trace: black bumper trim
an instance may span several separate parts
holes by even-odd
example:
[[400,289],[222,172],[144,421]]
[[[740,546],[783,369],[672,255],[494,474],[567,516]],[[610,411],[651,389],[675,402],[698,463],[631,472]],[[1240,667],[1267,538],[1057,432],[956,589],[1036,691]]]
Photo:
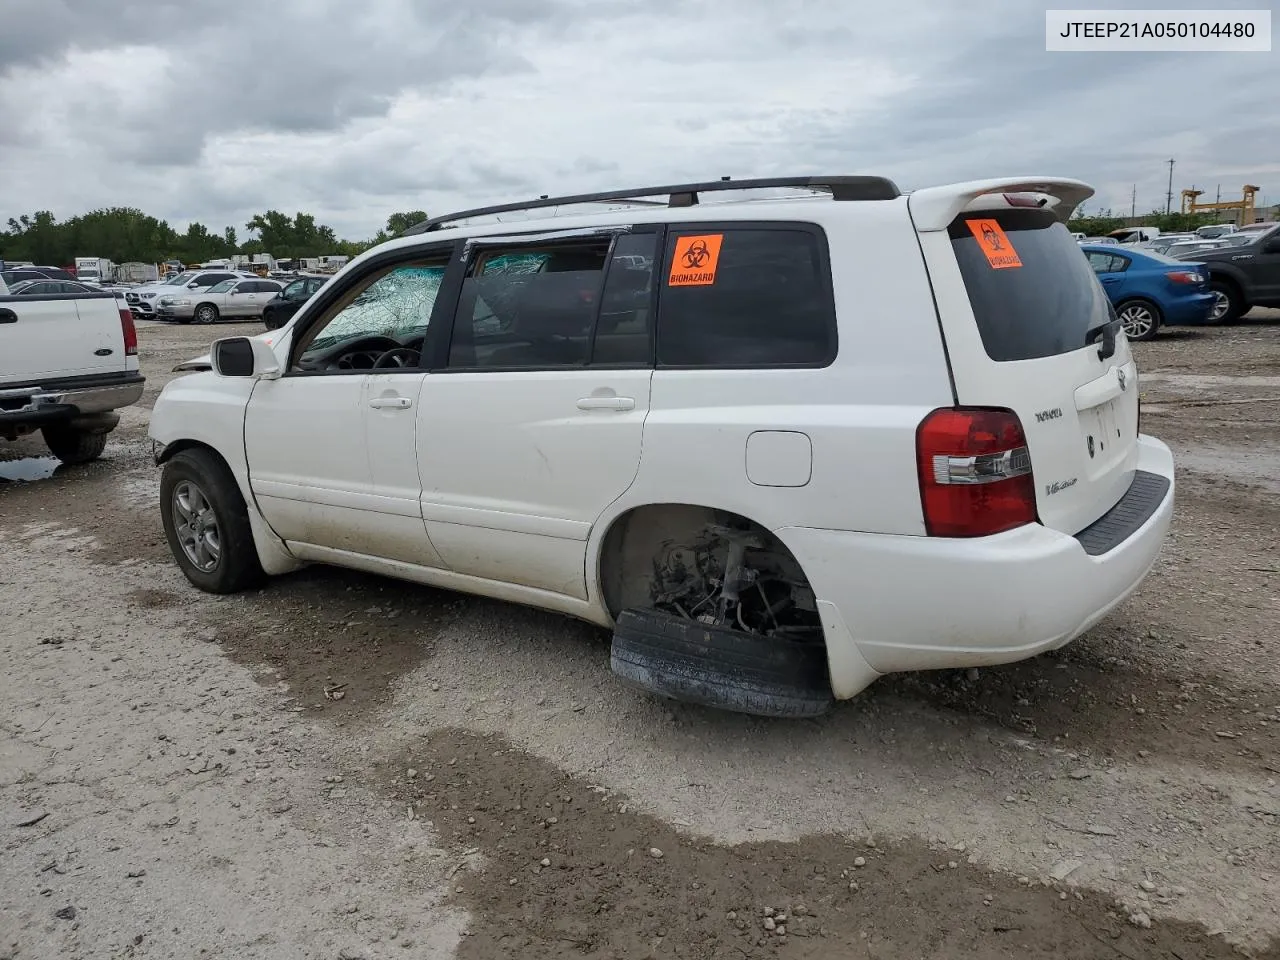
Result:
[[1171,481],[1164,476],[1144,471],[1137,471],[1129,488],[1119,502],[1099,519],[1075,535],[1089,556],[1103,555],[1118,546],[1130,537],[1153,516],[1165,499],[1171,486]]

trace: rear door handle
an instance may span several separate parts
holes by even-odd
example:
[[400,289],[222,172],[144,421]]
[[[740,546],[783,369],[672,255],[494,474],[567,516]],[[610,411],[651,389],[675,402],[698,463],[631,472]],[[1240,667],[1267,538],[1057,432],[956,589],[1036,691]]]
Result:
[[635,409],[635,399],[628,397],[588,397],[577,400],[577,408],[585,411],[596,410],[629,411]]
[[412,405],[412,399],[405,397],[380,397],[369,400],[369,407],[377,409],[409,409]]
[[0,324],[7,323],[16,323],[18,319],[17,314],[12,310],[5,308],[0,310]]

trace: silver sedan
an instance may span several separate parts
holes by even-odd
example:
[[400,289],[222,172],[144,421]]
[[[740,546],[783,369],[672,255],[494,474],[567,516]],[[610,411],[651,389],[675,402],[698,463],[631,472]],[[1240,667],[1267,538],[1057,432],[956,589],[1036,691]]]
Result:
[[205,290],[163,297],[158,302],[156,312],[159,318],[176,320],[180,323],[212,323],[222,318],[261,318],[264,305],[271,300],[283,289],[283,285],[275,281],[262,279],[233,279],[221,282]]

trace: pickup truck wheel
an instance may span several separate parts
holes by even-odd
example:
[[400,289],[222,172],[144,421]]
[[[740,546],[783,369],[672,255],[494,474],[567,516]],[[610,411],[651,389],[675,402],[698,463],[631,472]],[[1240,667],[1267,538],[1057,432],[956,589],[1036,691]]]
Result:
[[91,431],[63,426],[47,426],[42,429],[43,438],[54,457],[63,463],[72,465],[87,463],[100,457],[106,447],[107,433],[101,430]]
[[205,303],[198,306],[195,311],[194,318],[197,323],[204,324],[211,324],[215,322],[219,319],[219,312],[216,306],[212,304]]
[[207,450],[194,449],[180,452],[165,464],[161,479],[162,524],[173,555],[184,574],[193,585],[207,592],[224,594],[237,592],[259,583],[264,577],[255,546],[244,500],[228,467]]
[[1215,298],[1206,321],[1209,324],[1219,324],[1232,322],[1240,317],[1247,308],[1239,291],[1233,284],[1215,280],[1209,284],[1209,289]]
[[765,637],[687,619],[655,609],[635,608],[624,610],[617,619],[611,649],[611,669],[626,684],[667,698],[760,716],[794,718],[815,717],[828,711],[833,703],[824,645],[817,643],[791,641],[774,637]]

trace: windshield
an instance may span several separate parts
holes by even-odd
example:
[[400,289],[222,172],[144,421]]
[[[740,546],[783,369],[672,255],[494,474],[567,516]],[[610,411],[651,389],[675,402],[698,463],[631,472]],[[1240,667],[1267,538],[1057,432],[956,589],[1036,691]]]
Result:
[[1228,234],[1222,238],[1222,245],[1228,247],[1233,247],[1247,245],[1257,238],[1257,234],[1242,233]]
[[225,293],[231,290],[235,285],[238,282],[234,280],[227,280],[216,284],[207,291],[209,293]]
[[183,285],[189,282],[197,275],[193,272],[184,272],[164,282],[165,285]]

